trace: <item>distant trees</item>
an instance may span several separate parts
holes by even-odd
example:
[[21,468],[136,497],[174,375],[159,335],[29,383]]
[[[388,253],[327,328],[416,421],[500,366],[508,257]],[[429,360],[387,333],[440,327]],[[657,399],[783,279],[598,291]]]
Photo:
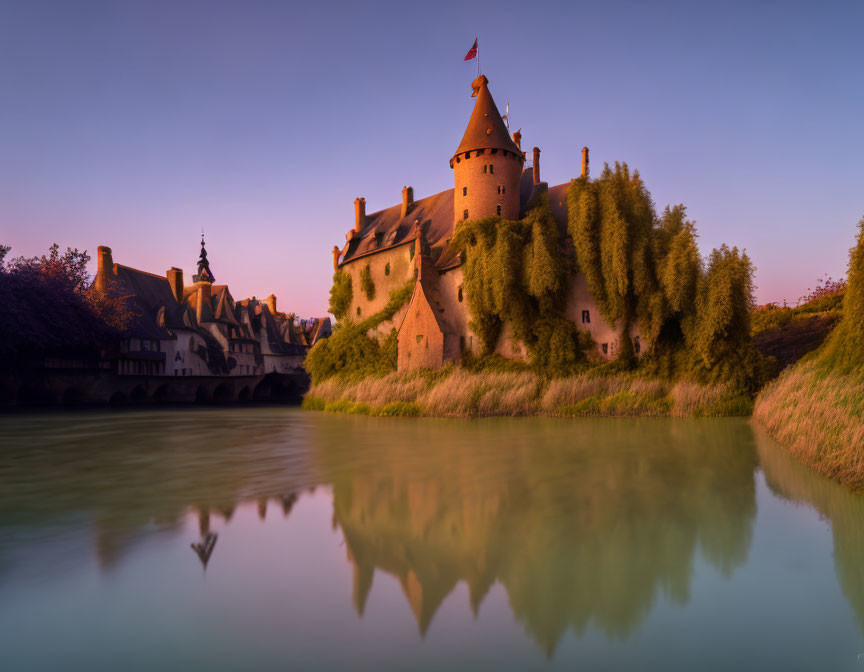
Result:
[[50,352],[86,348],[96,348],[128,327],[134,316],[125,299],[110,292],[98,292],[93,289],[86,268],[90,258],[86,251],[69,248],[63,254],[55,243],[45,255],[29,258],[19,257],[6,261],[10,248],[0,244],[0,304],[4,313],[0,323],[0,353],[7,355],[33,355]]

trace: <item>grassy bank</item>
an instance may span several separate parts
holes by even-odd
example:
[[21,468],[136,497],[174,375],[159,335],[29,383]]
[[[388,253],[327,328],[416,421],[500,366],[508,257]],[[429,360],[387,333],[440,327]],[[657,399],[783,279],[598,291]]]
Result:
[[734,394],[725,385],[703,386],[687,382],[670,382],[623,376],[578,376],[549,380],[529,371],[513,372],[474,372],[451,366],[439,371],[417,371],[390,374],[377,378],[353,379],[333,377],[312,386],[304,401],[304,409],[389,416],[402,415],[461,418],[543,415],[557,417],[595,416],[618,417],[654,416],[695,417],[749,415],[753,406],[748,398]]
[[810,358],[787,370],[776,380],[769,384],[758,397],[753,418],[797,458],[823,475],[841,481],[857,491],[864,491],[864,393],[864,372],[844,374],[833,371],[822,365],[817,358]]
[[864,491],[864,218],[859,224],[858,241],[850,256],[848,284],[842,298],[842,317],[838,325],[819,349],[782,373],[779,378],[765,387],[756,400],[754,418],[780,443],[805,464],[824,475],[837,480],[858,491]]

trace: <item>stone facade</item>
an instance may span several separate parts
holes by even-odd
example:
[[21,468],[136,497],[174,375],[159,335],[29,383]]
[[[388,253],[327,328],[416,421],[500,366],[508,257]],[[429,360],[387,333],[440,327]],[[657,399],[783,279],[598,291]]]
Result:
[[[355,199],[355,225],[348,231],[344,247],[334,247],[334,267],[352,276],[353,296],[348,318],[355,321],[374,315],[384,307],[391,292],[415,276],[417,281],[411,301],[391,319],[377,327],[382,338],[394,328],[398,330],[398,368],[402,370],[419,367],[439,367],[458,358],[461,351],[479,353],[482,345],[469,326],[471,318],[463,288],[461,259],[450,244],[458,222],[500,215],[506,219],[520,219],[533,196],[545,191],[563,240],[567,234],[566,183],[550,187],[540,179],[540,148],[533,148],[531,167],[525,168],[526,155],[521,149],[521,132],[509,133],[490,94],[486,77],[480,75],[474,83],[472,96],[477,98],[466,132],[450,162],[454,179],[454,188],[414,202],[412,187],[402,188],[402,203],[367,215],[365,198]],[[587,287],[584,276],[574,275],[566,299],[565,315],[593,337],[599,356],[610,359],[618,354],[620,333],[603,319]],[[509,325],[505,325],[495,351],[506,357],[525,360],[528,355],[525,345],[514,340]],[[375,289],[374,297],[368,298],[361,287],[361,272],[368,266]],[[630,332],[637,354],[642,348],[637,327]],[[582,174],[588,176],[588,148],[582,152]]]

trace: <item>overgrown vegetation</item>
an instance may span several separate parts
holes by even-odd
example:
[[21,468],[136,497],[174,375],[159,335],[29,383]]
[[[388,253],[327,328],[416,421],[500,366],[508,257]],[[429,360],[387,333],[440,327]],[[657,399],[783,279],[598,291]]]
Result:
[[[400,288],[391,292],[388,302],[381,311],[359,322],[352,322],[347,318],[339,322],[330,337],[319,341],[307,354],[304,364],[314,384],[337,375],[350,377],[381,376],[396,369],[397,357],[396,328],[391,329],[388,335],[381,340],[377,331],[380,325],[393,319],[397,311],[408,303],[412,294],[415,281],[411,279]],[[348,279],[350,289],[350,275],[341,271]],[[332,297],[335,290],[331,291],[331,313],[332,309]],[[336,280],[334,276],[334,289],[336,288]]]
[[340,269],[334,273],[333,280],[333,285],[330,291],[329,307],[329,311],[338,320],[342,320],[346,318],[352,302],[353,298],[352,277],[346,272]]
[[[820,473],[845,483],[857,491],[864,491],[864,219],[859,222],[857,243],[850,255],[848,285],[842,300],[842,318],[823,346],[783,373],[759,394],[753,416],[776,439],[785,446],[797,457]],[[836,293],[828,293],[816,298],[830,302],[835,300]]]
[[125,297],[106,292],[96,291],[86,270],[90,258],[86,251],[69,248],[63,254],[55,243],[46,255],[31,258],[19,257],[6,261],[10,248],[0,244],[0,303],[3,307],[4,317],[0,322],[0,354],[4,355],[7,364],[14,363],[16,359],[67,351],[86,350],[97,352],[99,347],[123,333],[129,326],[135,317]]
[[361,289],[368,300],[370,301],[374,300],[376,294],[375,285],[372,278],[371,271],[371,267],[368,263],[361,269],[360,278]]

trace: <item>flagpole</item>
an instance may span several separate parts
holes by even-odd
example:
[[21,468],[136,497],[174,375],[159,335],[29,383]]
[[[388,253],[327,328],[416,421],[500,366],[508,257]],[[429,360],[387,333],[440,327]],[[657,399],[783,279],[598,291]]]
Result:
[[479,37],[475,36],[475,41],[477,44],[477,75],[479,78],[480,74],[480,67],[479,46]]

